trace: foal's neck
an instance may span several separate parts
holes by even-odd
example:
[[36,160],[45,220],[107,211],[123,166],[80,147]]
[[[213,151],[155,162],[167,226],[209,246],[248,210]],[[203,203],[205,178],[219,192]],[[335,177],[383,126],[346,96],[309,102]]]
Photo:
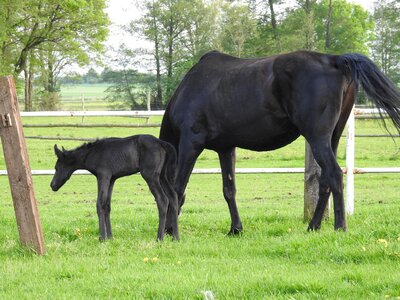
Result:
[[74,161],[74,166],[75,164],[76,169],[86,169],[86,160],[88,155],[91,150],[91,148],[84,147],[86,148],[79,148],[73,151],[70,155],[73,157]]

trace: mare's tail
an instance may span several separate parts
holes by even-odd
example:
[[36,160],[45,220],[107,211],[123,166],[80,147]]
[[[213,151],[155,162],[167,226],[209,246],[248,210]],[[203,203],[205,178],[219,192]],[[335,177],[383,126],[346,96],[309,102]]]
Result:
[[[354,80],[356,89],[360,84],[369,99],[373,101],[376,107],[378,108],[381,119],[385,122],[382,114],[382,110],[386,112],[393,122],[397,130],[400,132],[400,91],[390,79],[367,57],[363,55],[355,53],[339,55],[336,61],[337,65],[345,75],[349,76]],[[384,122],[385,129],[387,128]]]
[[169,143],[167,142],[161,141],[161,144],[164,149],[166,153],[166,160],[164,165],[162,171],[165,177],[172,186],[174,186],[176,177],[177,167],[177,156],[175,148]]

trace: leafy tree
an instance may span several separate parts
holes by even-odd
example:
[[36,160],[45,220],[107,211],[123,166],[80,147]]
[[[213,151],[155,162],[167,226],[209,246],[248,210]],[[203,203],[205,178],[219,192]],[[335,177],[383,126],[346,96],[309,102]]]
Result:
[[239,57],[245,55],[249,50],[251,44],[250,42],[256,33],[256,20],[249,9],[248,5],[233,5],[230,3],[226,3],[222,6],[223,12],[221,16],[221,32],[218,38],[217,47],[223,51]]
[[400,84],[400,63],[399,65],[400,57],[400,6],[399,1],[393,0],[380,0],[375,3],[374,16],[375,24],[374,39],[372,43],[372,52],[374,60],[379,64],[385,74],[387,75],[398,84]]
[[[371,38],[371,32],[373,27],[373,23],[367,11],[358,5],[349,3],[344,0],[336,0],[332,2],[329,28],[330,34],[329,48],[326,47],[327,21],[330,5],[329,0],[322,0],[314,3],[310,1],[311,9],[309,17],[307,19],[307,5],[306,1],[299,1],[300,6],[295,7],[289,11],[285,19],[282,21],[280,29],[282,40],[282,47],[284,51],[292,51],[302,49],[308,49],[323,52],[336,53],[355,52],[368,53],[368,42]],[[303,24],[305,19],[308,20],[306,26],[298,26],[298,24]]]
[[102,52],[103,44],[108,32],[107,28],[109,21],[104,11],[105,5],[105,0],[67,0],[63,1],[49,0],[24,0],[16,1],[4,0],[3,23],[7,23],[5,33],[1,38],[2,52],[1,61],[1,72],[9,72],[13,65],[13,73],[17,76],[24,70],[26,85],[26,109],[31,109],[31,88],[33,75],[36,70],[34,60],[41,56],[38,52],[47,45],[52,44],[52,50],[60,53],[59,57],[66,53],[78,63],[87,63],[90,59],[88,54]]
[[329,25],[330,32],[329,47],[327,47],[326,34],[327,24],[326,24],[330,6],[330,0],[324,0],[315,5],[315,11],[316,21],[315,28],[317,39],[317,44],[316,49],[319,51],[331,53],[336,53],[359,52],[367,55],[369,50],[368,43],[372,39],[373,21],[369,14],[364,8],[359,5],[353,4],[343,0],[338,0],[332,1],[331,6],[330,24]]
[[132,110],[145,109],[147,108],[147,99],[149,94],[154,105],[154,103],[156,92],[155,76],[151,74],[146,74],[140,73],[136,70],[132,69],[132,66],[136,65],[138,59],[135,52],[123,46],[118,49],[118,54],[115,63],[119,66],[119,70],[115,70],[107,69],[103,71],[101,77],[104,82],[111,83],[110,87],[108,87],[106,91],[107,95],[106,99],[113,103],[113,107],[117,109],[123,109],[127,108]]

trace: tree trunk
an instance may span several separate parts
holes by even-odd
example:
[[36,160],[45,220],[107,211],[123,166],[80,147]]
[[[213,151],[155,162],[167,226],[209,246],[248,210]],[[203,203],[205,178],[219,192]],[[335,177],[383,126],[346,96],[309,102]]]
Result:
[[332,0],[329,0],[329,5],[327,18],[326,25],[325,45],[325,48],[326,50],[330,48],[331,44],[331,31],[332,13]]
[[311,9],[311,5],[310,0],[306,0],[305,2],[305,6],[304,7],[306,15],[305,38],[306,38],[305,45],[306,50],[313,50],[313,18]]
[[24,68],[25,86],[25,91],[24,89],[25,97],[25,111],[32,111],[32,93],[33,87],[32,83],[33,71],[31,67],[26,67]]
[[154,14],[153,16],[154,36],[155,56],[154,54],[156,65],[156,96],[154,102],[154,108],[158,109],[162,108],[162,91],[161,72],[160,53],[159,37],[157,23],[156,17]]
[[276,43],[276,45],[278,52],[281,52],[281,48],[280,39],[279,37],[277,25],[275,11],[274,12],[273,0],[268,0],[269,4],[270,11],[271,15],[271,24],[273,32],[273,36]]
[[168,32],[168,51],[166,59],[167,69],[167,84],[166,91],[167,97],[171,97],[172,87],[172,75],[173,55],[173,21],[171,20],[169,25]]

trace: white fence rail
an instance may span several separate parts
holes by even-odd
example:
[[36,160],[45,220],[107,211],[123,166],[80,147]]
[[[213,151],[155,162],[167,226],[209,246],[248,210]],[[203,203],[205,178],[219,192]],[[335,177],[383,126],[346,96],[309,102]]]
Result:
[[[353,109],[352,113],[349,118],[347,126],[346,159],[346,167],[343,168],[343,172],[347,174],[346,181],[346,212],[351,215],[354,211],[354,174],[377,173],[400,173],[400,167],[378,168],[356,168],[354,155],[355,151],[354,145],[355,131],[355,124],[354,120],[355,116],[375,114],[380,112],[376,109]],[[31,112],[21,112],[21,117],[86,117],[109,116],[122,116],[141,117],[162,116],[164,113],[163,109],[158,111],[53,111]],[[282,173],[304,173],[304,168],[237,168],[235,172],[239,174]],[[193,170],[193,174],[216,174],[221,173],[221,168],[202,168]],[[32,175],[53,175],[55,170],[32,170]],[[79,170],[74,173],[85,175],[90,173],[86,171]],[[0,169],[0,175],[7,175],[6,171]]]

